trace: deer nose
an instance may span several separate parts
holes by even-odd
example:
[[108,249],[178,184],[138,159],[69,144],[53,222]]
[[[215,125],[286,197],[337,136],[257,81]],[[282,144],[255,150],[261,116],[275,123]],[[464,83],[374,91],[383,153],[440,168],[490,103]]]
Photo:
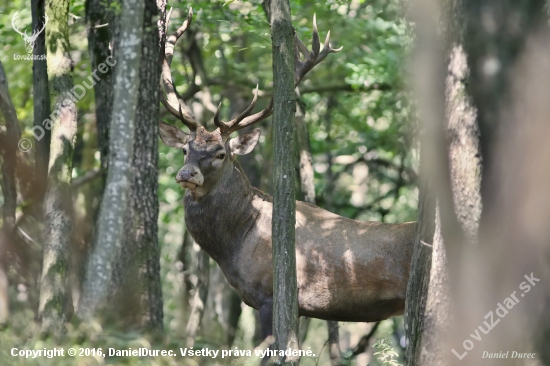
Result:
[[180,183],[181,182],[187,181],[191,179],[197,175],[197,171],[195,170],[190,170],[184,169],[186,170],[180,170],[176,177],[176,182]]

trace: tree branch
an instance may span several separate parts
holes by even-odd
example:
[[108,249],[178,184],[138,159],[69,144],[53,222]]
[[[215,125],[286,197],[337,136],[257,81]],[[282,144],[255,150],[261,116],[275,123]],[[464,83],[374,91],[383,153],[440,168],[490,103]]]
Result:
[[360,354],[365,352],[368,349],[371,338],[372,338],[377,330],[377,329],[380,324],[380,322],[376,322],[372,328],[371,328],[370,332],[362,337],[355,348],[352,352],[351,355],[347,356],[346,359],[350,360],[356,357]]

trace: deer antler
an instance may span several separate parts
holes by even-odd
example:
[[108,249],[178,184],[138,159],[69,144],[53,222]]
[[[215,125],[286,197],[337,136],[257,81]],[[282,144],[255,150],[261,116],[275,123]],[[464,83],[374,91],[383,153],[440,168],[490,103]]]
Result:
[[[322,61],[329,54],[341,51],[343,47],[334,50],[330,45],[330,30],[327,34],[325,41],[323,50],[319,53],[320,49],[319,35],[316,23],[316,17],[314,14],[313,21],[312,49],[311,53],[295,33],[295,87],[299,85],[304,76],[316,65]],[[219,127],[222,134],[227,136],[233,132],[249,126],[258,122],[272,115],[273,101],[272,97],[267,107],[258,113],[248,116],[256,104],[258,91],[258,87],[255,88],[253,102],[237,117],[228,122],[224,122],[219,119],[219,115],[221,104],[219,106],[214,119],[215,124]],[[304,55],[305,60],[301,62],[300,53]]]
[[272,112],[273,102],[272,97],[267,107],[263,110],[253,115],[249,116],[250,113],[254,108],[257,101],[258,93],[258,84],[255,90],[253,99],[250,105],[241,113],[236,117],[230,121],[224,122],[219,119],[219,115],[222,103],[220,102],[216,113],[214,119],[214,123],[219,127],[222,134],[223,135],[227,136],[236,131],[251,125],[260,121],[268,117]]
[[[330,53],[335,53],[341,51],[343,47],[334,50],[330,45],[330,31],[328,31],[324,44],[324,47],[321,53],[319,53],[320,48],[319,35],[316,22],[316,16],[314,13],[313,22],[312,51],[310,52],[295,32],[295,87],[299,84],[303,78],[312,68],[323,60]],[[304,61],[301,61],[300,57],[300,53],[304,55]]]
[[[195,131],[200,124],[196,121],[183,100],[179,95],[173,83],[170,66],[172,61],[175,45],[177,41],[184,33],[188,28],[191,23],[193,15],[192,9],[190,7],[187,18],[174,34],[168,37],[165,44],[164,57],[162,64],[162,82],[165,92],[162,97],[161,102],[174,116],[182,121],[191,131]],[[169,19],[167,19],[166,29],[168,27]]]

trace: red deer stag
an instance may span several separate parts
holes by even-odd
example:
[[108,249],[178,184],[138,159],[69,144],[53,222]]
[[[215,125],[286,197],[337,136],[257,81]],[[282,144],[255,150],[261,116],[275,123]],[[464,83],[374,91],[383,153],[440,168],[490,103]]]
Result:
[[[211,133],[197,122],[177,93],[172,81],[170,67],[175,43],[189,25],[192,15],[191,11],[187,20],[167,41],[162,76],[165,93],[163,105],[189,128],[189,134],[169,124],[160,123],[160,137],[166,145],[183,150],[185,165],[177,172],[176,180],[186,191],[184,199],[186,225],[194,239],[219,265],[230,284],[235,288],[244,302],[260,311],[263,336],[271,335],[272,325],[273,281],[271,239],[272,197],[251,186],[235,157],[252,151],[259,139],[260,128],[231,139],[230,134],[264,119],[272,113],[272,100],[263,111],[250,115],[257,101],[257,88],[252,102],[246,110],[230,121],[224,122],[219,119],[219,107],[214,119],[216,129]],[[416,223],[391,224],[375,222],[361,222],[343,217],[307,203],[296,201],[296,251],[299,315],[329,320],[375,322],[403,312]],[[328,34],[322,52],[315,20],[311,53],[296,36],[295,84],[299,83],[306,73],[330,53],[340,51],[331,48]],[[302,62],[299,52],[305,56]]]

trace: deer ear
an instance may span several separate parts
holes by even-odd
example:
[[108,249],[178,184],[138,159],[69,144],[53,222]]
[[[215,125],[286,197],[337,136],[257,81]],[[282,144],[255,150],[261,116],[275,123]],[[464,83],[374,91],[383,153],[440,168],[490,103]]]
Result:
[[161,139],[167,146],[175,148],[182,149],[189,139],[189,135],[184,132],[178,128],[174,126],[161,121],[159,127],[159,134]]
[[243,155],[247,154],[253,150],[259,139],[261,131],[258,127],[249,132],[238,136],[230,140],[230,147],[232,154]]

